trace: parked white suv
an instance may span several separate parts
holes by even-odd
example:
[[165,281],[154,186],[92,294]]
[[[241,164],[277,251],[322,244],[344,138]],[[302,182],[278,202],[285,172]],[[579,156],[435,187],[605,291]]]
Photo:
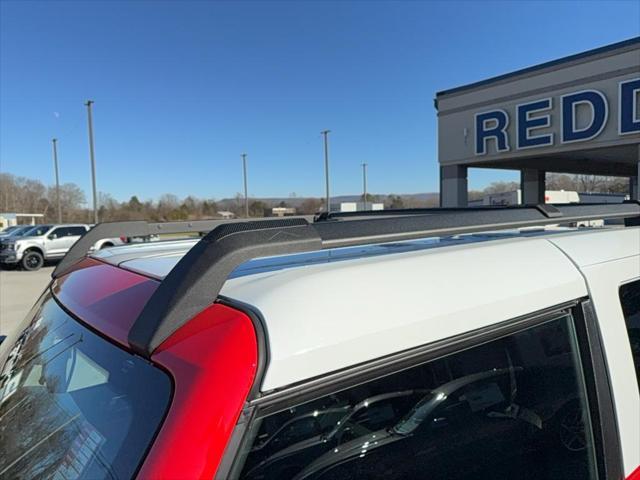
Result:
[[[40,269],[45,261],[61,259],[81,236],[91,229],[91,225],[81,224],[65,224],[61,225],[50,224],[36,226],[20,237],[8,237],[0,240],[0,263],[7,265],[18,265],[27,270],[32,271]],[[94,249],[98,249],[123,244],[122,240],[118,238],[102,239],[95,244]]]

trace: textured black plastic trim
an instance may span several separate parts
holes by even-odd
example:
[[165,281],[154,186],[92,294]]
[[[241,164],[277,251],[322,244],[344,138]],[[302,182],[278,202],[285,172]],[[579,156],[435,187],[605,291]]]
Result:
[[[569,223],[597,219],[625,219],[628,225],[636,225],[640,216],[640,201],[628,201],[620,204],[583,204],[494,207],[411,209],[353,212],[323,213],[316,217],[314,225],[319,228],[325,247],[405,240],[427,236],[447,235],[557,223]],[[74,263],[86,256],[96,242],[104,238],[125,237],[137,237],[168,233],[199,233],[208,232],[223,225],[232,230],[239,227],[234,226],[260,223],[264,221],[201,220],[185,222],[149,223],[143,221],[111,222],[98,224],[79,239],[59,263],[51,276],[56,279],[67,272]],[[265,221],[285,224],[289,221],[307,221],[304,217]]]
[[321,240],[313,226],[304,219],[282,219],[224,224],[217,227],[198,242],[193,248],[189,250],[164,279],[147,303],[129,333],[129,344],[138,353],[148,356],[166,339],[174,332],[215,300],[228,276],[235,268],[246,261],[260,257],[303,252],[321,249]]
[[520,208],[511,206],[503,207],[480,206],[476,207],[449,207],[417,208],[389,209],[381,210],[352,211],[338,212],[322,212],[316,215],[315,222],[345,218],[362,217],[368,218],[373,217],[418,215],[431,214],[446,214],[458,211],[469,211],[496,210]]
[[530,207],[523,206],[498,208],[438,209],[404,215],[399,211],[388,216],[381,213],[360,212],[359,216],[353,215],[347,220],[343,214],[331,214],[314,224],[323,241],[323,248],[327,248],[408,240],[433,236],[442,236],[556,224],[571,224],[582,221],[597,219],[609,220],[640,216],[640,202],[615,204],[584,204],[534,206]]
[[106,238],[129,237],[141,237],[159,234],[192,233],[208,232],[220,225],[230,222],[223,220],[198,220],[200,221],[152,223],[143,221],[110,222],[100,223],[87,232],[73,245],[64,257],[58,264],[52,274],[52,278],[57,278],[67,272],[71,266],[86,255],[98,241]]
[[554,206],[550,204],[538,204],[540,205],[536,205],[536,207],[541,213],[547,217],[552,218],[557,218],[562,217],[562,213]]
[[[245,443],[245,439],[249,427],[252,423],[256,410],[255,408],[245,404],[238,421],[233,431],[213,480],[225,480],[238,476],[240,472],[238,471],[244,462],[244,458],[241,457],[242,453],[241,446]],[[250,452],[246,451],[244,457]]]
[[[223,296],[219,296],[217,301],[222,304],[240,311],[249,316],[254,326],[256,334],[258,346],[258,363],[253,384],[248,395],[248,399],[258,398],[260,390],[269,361],[269,347],[268,334],[261,312],[253,306],[235,299]],[[235,452],[239,451],[240,446],[253,417],[255,409],[246,403],[238,420],[216,473],[215,479],[225,479],[229,476],[235,461]],[[228,455],[227,452],[234,452]]]
[[596,313],[591,300],[587,299],[574,309],[575,321],[587,389],[588,400],[592,418],[593,435],[596,449],[596,460],[600,478],[608,480],[624,479],[624,471],[618,424],[605,354],[601,339],[600,329]]

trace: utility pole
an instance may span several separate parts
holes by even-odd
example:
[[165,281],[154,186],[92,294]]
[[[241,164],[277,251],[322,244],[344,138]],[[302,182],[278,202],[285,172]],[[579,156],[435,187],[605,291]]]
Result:
[[366,212],[367,208],[367,163],[362,163],[363,173],[363,208]]
[[325,171],[326,193],[325,191],[326,199],[326,212],[330,214],[330,196],[329,173],[329,164],[328,141],[328,135],[330,132],[330,130],[324,130],[320,133],[324,136],[324,153],[325,167]]
[[93,135],[92,112],[92,104],[95,103],[91,100],[89,100],[84,104],[87,106],[88,118],[89,145],[90,149],[91,168],[92,176],[93,204],[93,220],[96,225],[99,222],[98,217],[98,205],[96,183],[96,172],[95,163],[94,144]]
[[52,141],[53,147],[53,154],[55,175],[56,187],[56,199],[57,213],[58,223],[61,224],[62,222],[62,214],[60,200],[59,170],[58,168],[57,145],[57,139],[53,137]]
[[246,159],[247,155],[248,154],[245,153],[241,154],[243,165],[244,188],[245,206],[245,217],[249,219],[249,205],[248,198],[247,175],[247,166]]

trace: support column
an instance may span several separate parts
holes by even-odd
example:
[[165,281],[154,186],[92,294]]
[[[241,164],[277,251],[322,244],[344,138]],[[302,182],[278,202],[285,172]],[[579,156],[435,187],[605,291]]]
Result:
[[521,169],[521,190],[522,196],[521,203],[525,205],[531,205],[544,204],[545,202],[546,180],[544,171],[535,169]]
[[441,166],[440,171],[440,206],[453,208],[456,207],[468,207],[468,170],[466,166],[456,165],[450,165],[448,166]]

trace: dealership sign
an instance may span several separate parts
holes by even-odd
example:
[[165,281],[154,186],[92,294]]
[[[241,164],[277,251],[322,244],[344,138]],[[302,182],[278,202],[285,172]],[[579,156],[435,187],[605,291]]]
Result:
[[[563,95],[556,98],[550,97],[516,105],[512,119],[505,109],[493,109],[475,114],[475,155],[483,155],[487,154],[487,144],[494,141],[497,153],[510,151],[513,139],[516,150],[530,149],[555,145],[557,134],[560,144],[583,142],[594,139],[600,135],[609,121],[617,121],[617,131],[619,136],[640,133],[640,112],[637,107],[640,100],[640,78],[619,82],[617,99],[609,99],[601,91],[594,89],[581,90]],[[618,114],[615,120],[609,118],[609,106],[611,101],[617,101]],[[515,122],[515,139],[510,138],[508,128],[511,122]],[[557,101],[559,114],[551,115]],[[553,131],[540,132],[541,129],[549,129]],[[577,115],[580,110],[582,116]]]

